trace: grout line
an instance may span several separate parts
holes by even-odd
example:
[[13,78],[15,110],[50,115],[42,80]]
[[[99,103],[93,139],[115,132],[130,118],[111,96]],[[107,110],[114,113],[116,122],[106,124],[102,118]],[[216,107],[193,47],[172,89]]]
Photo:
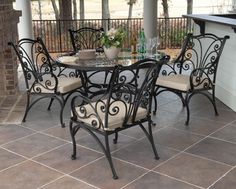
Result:
[[23,139],[34,135],[38,133],[36,132],[37,133],[32,133],[22,137],[15,139],[5,143],[1,144],[0,147],[4,147],[4,146],[12,143],[15,142],[19,141]]
[[136,178],[122,187],[119,189],[124,189],[126,187],[130,185],[141,178],[146,175],[150,172],[152,172],[150,170],[145,173]]
[[65,174],[61,176],[53,180],[52,180],[49,182],[37,188],[38,189],[40,189],[51,184],[56,182],[57,181],[66,177],[66,176],[78,181],[90,186],[94,188],[99,189],[99,188],[91,184],[77,178],[71,176],[67,174]]
[[224,174],[214,182],[206,189],[210,189],[210,187],[214,185],[220,180],[224,177],[235,168],[235,166],[233,167]]
[[219,164],[226,166],[232,167],[232,165],[222,162],[217,161],[209,158],[198,155],[183,151],[182,153],[196,157],[202,159],[206,160]]
[[[72,173],[83,167],[84,167],[90,164],[91,162],[89,163],[84,165],[77,169],[72,171],[73,172],[67,173],[65,173],[59,170],[46,165],[35,160],[31,159],[29,160],[31,161],[38,164],[48,168],[57,172],[63,175],[61,177],[54,180],[54,181],[58,180],[63,177],[66,176],[70,176],[68,177],[74,178],[74,179],[89,185],[94,187],[97,188],[97,187],[91,184],[77,178],[70,175]],[[98,158],[93,161],[92,162],[98,161],[98,160],[103,158],[104,157],[100,157]],[[45,185],[39,187],[42,188],[44,186],[49,184],[53,182],[51,180],[51,182],[45,184]]]
[[227,140],[220,138],[209,135],[208,137],[213,139],[218,140],[232,144],[235,144],[236,146],[236,142]]
[[103,156],[99,157],[96,159],[83,165],[80,167],[68,173],[68,175],[72,174],[77,171],[89,165],[102,159],[106,157],[105,156],[104,154]]
[[196,187],[200,189],[204,189],[206,188],[193,184],[186,181],[182,180],[179,179],[168,175],[157,171],[155,171],[154,170],[152,171],[163,176],[165,176],[172,179],[180,182],[185,183],[192,186]]
[[[22,94],[18,95],[17,99],[14,104],[11,108],[3,122],[5,124],[12,124],[7,122],[7,121],[9,117],[10,117],[16,106],[22,97]],[[21,122],[23,118],[23,114],[21,120],[20,118],[21,121],[19,122]]]

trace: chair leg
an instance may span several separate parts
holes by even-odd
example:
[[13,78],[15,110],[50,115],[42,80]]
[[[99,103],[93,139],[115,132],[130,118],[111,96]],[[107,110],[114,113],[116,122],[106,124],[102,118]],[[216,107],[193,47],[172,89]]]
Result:
[[29,106],[30,102],[30,95],[27,91],[27,99],[25,112],[23,117],[22,122],[25,122],[28,112],[30,108]]
[[159,158],[159,156],[156,149],[153,137],[152,130],[152,122],[150,119],[148,122],[148,132],[141,123],[139,125],[145,134],[151,144],[154,154],[155,159],[158,160]]
[[58,100],[61,107],[60,112],[60,119],[61,127],[64,128],[65,126],[65,124],[63,120],[63,114],[66,101],[63,96],[62,94],[60,97],[60,98],[56,96],[57,97],[53,97]]
[[187,106],[186,105],[184,98],[182,93],[178,93],[178,95],[180,98],[182,102],[183,107]]
[[115,132],[115,138],[113,139],[113,143],[116,144],[117,144],[118,136],[118,132]]
[[154,101],[154,109],[153,114],[156,115],[157,107],[157,98],[156,100],[157,96],[157,92],[158,88],[156,88],[153,95]]
[[65,124],[63,120],[63,115],[65,104],[63,101],[60,112],[60,119],[61,127],[64,128],[65,126]]
[[218,111],[217,110],[215,98],[215,91],[213,88],[212,93],[212,102],[214,109],[216,117],[217,116],[219,115]]
[[110,152],[109,141],[108,135],[106,133],[105,138],[105,143],[106,147],[105,154],[110,165],[113,175],[113,179],[118,179],[118,177],[115,170],[112,160]]
[[73,121],[71,120],[69,124],[69,126],[72,142],[73,148],[73,152],[71,156],[72,161],[73,160],[76,159],[76,143],[75,136],[80,127],[78,126],[73,127]]
[[187,112],[187,118],[185,123],[186,127],[189,123],[190,112],[189,107],[189,96],[187,92],[186,95],[186,96],[184,101]]
[[49,105],[47,109],[47,110],[51,110],[51,106],[54,100],[54,98],[51,98],[50,101]]
[[87,128],[83,127],[86,131],[87,129],[87,133],[88,131],[90,135],[94,138],[101,148],[103,150],[104,154],[106,157],[108,161],[113,175],[113,179],[118,179],[118,176],[117,175],[114,167],[113,164],[110,152],[109,141],[108,135],[105,132],[105,147],[104,145],[97,136],[98,135],[94,134],[94,132]]

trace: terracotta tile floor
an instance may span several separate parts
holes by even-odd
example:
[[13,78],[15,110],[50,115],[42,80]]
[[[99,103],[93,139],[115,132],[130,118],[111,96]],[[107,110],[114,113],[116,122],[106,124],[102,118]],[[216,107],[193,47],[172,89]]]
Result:
[[116,145],[111,143],[111,150],[115,166],[119,179],[113,180],[107,161],[100,149],[91,137],[85,131],[80,131],[77,136],[79,157],[75,160],[71,160],[72,146],[68,129],[69,113],[68,104],[65,110],[67,128],[61,128],[59,123],[58,104],[53,104],[53,110],[48,112],[45,106],[49,101],[43,101],[35,106],[29,114],[26,123],[21,123],[24,109],[25,97],[21,95],[14,97],[0,97],[0,103],[1,107],[0,112],[0,189],[69,189],[73,188],[84,189],[101,188],[114,189],[118,188],[133,189],[201,189],[205,188],[216,189],[235,189],[236,181],[236,114],[219,101],[217,103],[220,116],[215,118],[212,108],[205,98],[193,98],[191,104],[191,121],[188,127],[184,126],[185,118],[185,112],[176,96],[169,94],[157,97],[159,102],[158,114],[152,118],[157,124],[154,128],[154,138],[161,160],[155,160],[150,146],[142,132],[138,127],[122,132]]

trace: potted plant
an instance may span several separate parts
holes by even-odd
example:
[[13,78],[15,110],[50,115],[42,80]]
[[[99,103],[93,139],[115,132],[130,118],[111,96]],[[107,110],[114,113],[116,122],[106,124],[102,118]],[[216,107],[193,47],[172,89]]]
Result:
[[101,41],[102,46],[103,44],[104,52],[105,54],[108,59],[113,59],[117,57],[121,49],[124,40],[126,35],[124,30],[125,29],[121,28],[116,29],[112,28],[107,32],[102,34]]

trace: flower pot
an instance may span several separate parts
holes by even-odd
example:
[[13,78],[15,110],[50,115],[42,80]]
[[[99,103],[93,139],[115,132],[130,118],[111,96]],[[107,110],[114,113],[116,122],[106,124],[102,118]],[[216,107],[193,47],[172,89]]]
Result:
[[104,52],[105,54],[108,59],[112,59],[117,58],[119,53],[121,49],[113,46],[108,48],[104,47]]

